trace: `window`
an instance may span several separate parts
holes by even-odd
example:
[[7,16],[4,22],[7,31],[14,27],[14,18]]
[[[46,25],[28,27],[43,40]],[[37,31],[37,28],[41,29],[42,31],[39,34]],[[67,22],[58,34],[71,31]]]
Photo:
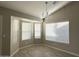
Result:
[[30,23],[22,22],[22,40],[32,39],[31,38],[32,26],[32,24]]
[[36,23],[35,26],[35,38],[40,38],[41,32],[41,24]]
[[69,41],[69,22],[68,21],[66,22],[53,23],[50,23],[46,24],[46,40],[58,42],[65,43],[67,43],[68,45]]

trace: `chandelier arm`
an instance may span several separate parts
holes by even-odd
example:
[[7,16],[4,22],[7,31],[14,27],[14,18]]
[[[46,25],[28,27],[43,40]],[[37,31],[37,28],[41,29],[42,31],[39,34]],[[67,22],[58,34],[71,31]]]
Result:
[[49,17],[48,16],[48,2],[45,2],[46,8],[46,13],[45,18]]

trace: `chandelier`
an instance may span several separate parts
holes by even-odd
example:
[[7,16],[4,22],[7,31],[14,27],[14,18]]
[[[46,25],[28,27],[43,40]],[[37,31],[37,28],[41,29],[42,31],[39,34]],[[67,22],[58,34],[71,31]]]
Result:
[[50,11],[50,7],[55,6],[57,3],[57,1],[54,1],[48,2],[47,1],[45,2],[44,3],[42,15],[42,20],[44,21],[48,19],[49,14],[51,14]]
[[48,17],[48,2],[45,2],[44,9],[42,15],[42,20],[45,21]]

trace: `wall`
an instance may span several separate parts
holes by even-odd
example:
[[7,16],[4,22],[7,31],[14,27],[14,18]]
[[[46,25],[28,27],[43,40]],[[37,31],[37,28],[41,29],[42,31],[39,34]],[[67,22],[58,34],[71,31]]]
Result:
[[78,54],[79,54],[79,25],[78,27],[79,23],[79,2],[78,1],[76,2],[72,2],[66,6],[54,13],[49,16],[47,21],[45,22],[49,23],[62,22],[69,21],[69,39],[70,43],[68,44],[58,43],[54,42],[46,41],[46,43],[52,46],[65,50]]
[[2,41],[2,55],[8,55],[6,56],[10,55],[10,22],[11,24],[10,20],[10,16],[9,16],[5,14],[6,15],[3,15],[2,30],[3,30],[2,33],[3,36]]
[[19,49],[19,41],[20,43],[19,39],[20,41],[19,36],[20,38],[19,33],[20,35],[19,26],[20,28],[19,23],[20,23],[19,19],[15,18],[16,17],[11,17],[11,34],[10,47],[10,54],[12,55],[15,51]]
[[0,55],[1,55],[2,43],[2,15],[0,15]]
[[0,13],[2,14],[6,14],[11,16],[15,16],[25,18],[32,20],[36,20],[39,21],[40,19],[40,18],[30,15],[26,14],[16,11],[14,11],[14,10],[2,7],[0,7]]
[[10,56],[11,55],[10,52],[11,52],[10,49],[10,45],[11,41],[10,43],[11,39],[11,35],[10,37],[11,33],[11,16],[15,16],[25,18],[31,19],[36,20],[34,19],[39,19],[39,18],[29,15],[18,12],[13,10],[1,7],[0,8],[0,15],[3,15],[2,26],[2,31],[3,29],[2,34],[3,35],[5,36],[2,38],[2,55],[5,55]]

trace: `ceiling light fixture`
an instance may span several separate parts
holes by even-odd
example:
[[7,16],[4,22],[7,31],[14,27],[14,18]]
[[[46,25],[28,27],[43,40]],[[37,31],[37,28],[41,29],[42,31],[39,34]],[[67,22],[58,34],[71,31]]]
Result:
[[45,7],[44,5],[45,9],[42,14],[42,18],[43,22],[47,19],[48,15],[48,2],[45,2]]

